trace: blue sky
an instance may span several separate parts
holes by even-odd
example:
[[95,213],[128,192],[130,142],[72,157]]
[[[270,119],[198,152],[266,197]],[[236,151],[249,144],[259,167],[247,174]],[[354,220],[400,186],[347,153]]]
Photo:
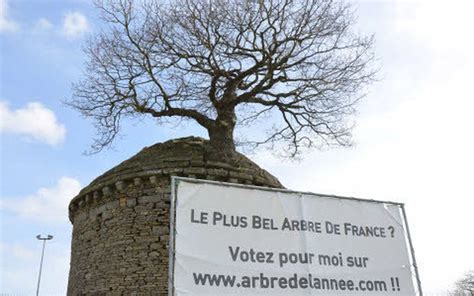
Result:
[[[442,293],[464,272],[474,268],[474,240],[472,235],[474,198],[472,177],[474,142],[472,138],[474,98],[471,91],[474,46],[471,15],[474,5],[469,1],[451,1],[448,7],[444,1],[353,1],[359,12],[359,30],[376,34],[376,49],[381,68],[381,81],[373,85],[368,96],[361,105],[354,137],[356,144],[353,148],[311,152],[299,162],[282,162],[262,149],[251,156],[254,160],[275,175],[290,189],[406,202],[423,284],[426,291]],[[47,246],[42,292],[47,295],[64,295],[67,282],[71,227],[67,217],[67,202],[95,177],[134,154],[147,145],[173,138],[192,134],[206,136],[203,129],[193,125],[160,128],[150,120],[126,124],[124,137],[115,142],[114,148],[91,156],[83,155],[95,133],[91,123],[62,103],[71,95],[71,84],[79,80],[85,58],[80,48],[88,36],[100,28],[96,12],[89,1],[46,1],[0,0],[0,198],[0,292],[34,294],[41,245],[34,237],[40,233],[56,236]]]

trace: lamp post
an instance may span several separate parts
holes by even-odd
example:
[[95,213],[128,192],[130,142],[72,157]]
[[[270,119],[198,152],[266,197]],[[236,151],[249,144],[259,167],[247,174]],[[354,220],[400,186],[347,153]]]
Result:
[[52,235],[48,235],[45,237],[41,237],[41,235],[37,235],[36,238],[43,241],[42,251],[40,264],[38,280],[37,285],[36,296],[40,295],[39,294],[40,283],[42,271],[43,260],[44,256],[45,246],[47,240],[52,240],[53,238],[53,236]]

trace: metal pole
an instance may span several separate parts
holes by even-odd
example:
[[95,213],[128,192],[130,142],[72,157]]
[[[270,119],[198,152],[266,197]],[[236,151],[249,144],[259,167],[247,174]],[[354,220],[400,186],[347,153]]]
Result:
[[173,176],[171,179],[171,196],[170,219],[170,225],[169,248],[169,264],[168,287],[168,296],[175,296],[174,285],[174,280],[175,258],[175,239],[176,231],[175,227],[176,219],[176,205],[177,185],[179,181]]
[[41,257],[40,264],[38,280],[37,285],[36,296],[40,295],[39,294],[40,285],[42,270],[43,260],[44,256],[45,246],[47,240],[51,240],[53,237],[52,235],[48,235],[45,237],[41,237],[41,235],[37,235],[36,238],[43,241]]
[[407,235],[409,245],[411,253],[412,260],[417,282],[418,291],[420,296],[423,296],[423,294],[420,277],[418,272],[418,268],[417,263],[415,258],[415,254],[413,244],[412,242],[408,224],[406,213],[404,205],[402,205],[401,208],[403,217],[405,224]]

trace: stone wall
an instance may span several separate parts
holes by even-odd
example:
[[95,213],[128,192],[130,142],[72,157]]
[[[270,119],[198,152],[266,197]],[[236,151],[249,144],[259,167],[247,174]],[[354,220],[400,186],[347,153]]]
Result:
[[68,287],[68,295],[167,295],[168,281],[168,245],[169,237],[170,179],[172,175],[273,187],[282,187],[278,180],[260,168],[244,156],[240,155],[234,159],[224,161],[213,159],[207,141],[199,138],[184,138],[152,146],[143,150],[135,156],[102,175],[81,191],[79,195],[72,200],[69,207],[69,216],[73,226],[71,254],[71,263]]

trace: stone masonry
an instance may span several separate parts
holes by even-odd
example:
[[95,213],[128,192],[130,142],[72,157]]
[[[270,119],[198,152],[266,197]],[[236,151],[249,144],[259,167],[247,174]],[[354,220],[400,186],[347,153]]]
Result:
[[210,148],[208,141],[201,138],[189,137],[161,143],[145,148],[141,152],[100,176],[73,198],[69,206],[69,217],[73,227],[71,261],[67,295],[167,295],[168,287],[168,246],[169,236],[170,176],[179,176],[279,188],[283,187],[278,180],[244,156],[239,153],[231,159],[216,159]]

